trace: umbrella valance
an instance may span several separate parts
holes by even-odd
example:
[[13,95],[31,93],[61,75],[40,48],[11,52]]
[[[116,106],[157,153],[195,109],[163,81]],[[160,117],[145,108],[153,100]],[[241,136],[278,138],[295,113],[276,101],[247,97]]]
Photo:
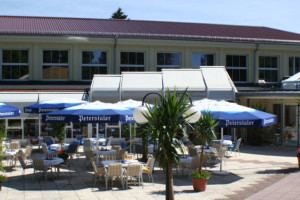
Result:
[[69,98],[57,98],[59,99],[55,99],[39,103],[34,104],[29,106],[24,107],[24,112],[27,113],[38,113],[36,114],[43,113],[47,113],[55,111],[82,104],[87,102],[82,100]]
[[133,117],[132,115],[133,111],[124,107],[113,104],[96,101],[96,102],[89,103],[67,108],[66,109],[53,112],[42,115],[42,121],[46,123],[64,123],[68,122],[79,123],[119,123],[117,122],[126,123],[134,123]]

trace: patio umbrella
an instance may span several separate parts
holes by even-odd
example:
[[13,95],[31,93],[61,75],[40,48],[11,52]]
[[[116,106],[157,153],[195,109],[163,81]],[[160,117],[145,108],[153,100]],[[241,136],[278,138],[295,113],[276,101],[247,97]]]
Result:
[[[105,103],[97,101],[96,102],[88,103],[77,106],[71,107],[53,112],[49,113],[42,114],[42,121],[49,123],[64,123],[68,122],[79,123],[97,123],[96,133],[98,138],[99,127],[99,123],[134,123],[133,116],[133,110],[128,109],[124,107],[109,103]],[[97,141],[97,148],[98,146],[98,139]],[[97,162],[98,164],[98,159]]]
[[2,103],[0,103],[0,118],[6,118],[19,116],[21,113],[21,109],[17,107],[9,105]]
[[[245,127],[251,128],[258,127],[263,127],[275,124],[277,123],[277,116],[272,114],[271,114],[251,108],[233,103],[227,102],[223,100],[219,101],[207,99],[201,99],[203,100],[194,101],[193,104],[195,106],[202,112],[210,112],[213,114],[214,118],[220,121],[219,127],[221,127],[221,146],[223,142],[223,128],[226,127],[230,128]],[[221,159],[220,170],[219,174],[226,174],[226,172],[222,170],[222,161]]]

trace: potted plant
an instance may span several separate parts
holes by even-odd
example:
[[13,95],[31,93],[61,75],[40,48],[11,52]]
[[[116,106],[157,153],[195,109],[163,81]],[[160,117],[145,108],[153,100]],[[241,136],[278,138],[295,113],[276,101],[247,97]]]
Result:
[[298,168],[300,168],[300,148],[298,149],[297,150],[297,154],[296,154],[298,161]]
[[213,115],[209,112],[204,112],[199,121],[195,123],[193,133],[195,136],[199,141],[201,145],[201,150],[199,168],[195,171],[192,174],[192,178],[194,191],[205,191],[208,180],[210,178],[211,174],[208,173],[204,170],[202,170],[203,160],[204,147],[206,144],[212,142],[210,141],[216,138],[216,136],[214,130],[214,128],[220,123],[216,120],[214,120]]
[[69,156],[67,152],[65,150],[61,150],[60,152],[59,150],[57,155],[60,159],[61,157],[64,161],[68,161],[67,160]]
[[0,174],[0,192],[2,188],[2,183],[7,180],[7,175],[4,174]]

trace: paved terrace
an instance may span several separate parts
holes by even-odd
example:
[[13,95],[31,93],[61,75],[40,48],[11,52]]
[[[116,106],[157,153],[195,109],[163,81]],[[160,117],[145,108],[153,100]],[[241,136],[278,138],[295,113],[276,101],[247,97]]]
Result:
[[[217,200],[229,199],[234,200],[247,198],[251,200],[260,199],[299,199],[300,191],[300,187],[299,180],[295,186],[294,182],[300,177],[300,173],[297,168],[296,147],[270,146],[255,147],[246,145],[240,147],[241,153],[236,155],[233,153],[231,157],[225,160],[223,169],[231,173],[224,176],[214,175],[210,178],[206,192],[194,192],[191,183],[186,172],[184,176],[174,170],[174,187],[176,199],[194,199]],[[99,199],[103,200],[107,199],[111,200],[158,199],[165,199],[164,193],[165,187],[165,176],[158,166],[153,173],[155,184],[153,185],[145,178],[144,188],[136,186],[130,186],[129,189],[122,190],[120,185],[116,184],[108,190],[105,190],[104,180],[100,180],[95,188],[92,179],[93,172],[91,165],[87,162],[86,167],[83,166],[84,159],[83,152],[79,157],[75,159],[71,167],[72,173],[64,172],[60,174],[59,178],[55,178],[49,174],[47,182],[39,176],[32,179],[33,169],[26,170],[25,176],[22,176],[22,168],[16,167],[14,171],[7,172],[9,179],[3,184],[0,196],[1,200],[21,199],[57,200],[55,199],[72,200],[90,200]],[[208,168],[211,171],[217,171],[220,167]]]

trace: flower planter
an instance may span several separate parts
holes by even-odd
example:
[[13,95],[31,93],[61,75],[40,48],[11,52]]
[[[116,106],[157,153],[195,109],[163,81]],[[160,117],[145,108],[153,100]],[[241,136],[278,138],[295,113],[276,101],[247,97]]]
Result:
[[192,180],[194,191],[198,192],[200,191],[204,191],[206,190],[206,186],[208,181],[208,177],[207,179],[195,179],[193,178]]

